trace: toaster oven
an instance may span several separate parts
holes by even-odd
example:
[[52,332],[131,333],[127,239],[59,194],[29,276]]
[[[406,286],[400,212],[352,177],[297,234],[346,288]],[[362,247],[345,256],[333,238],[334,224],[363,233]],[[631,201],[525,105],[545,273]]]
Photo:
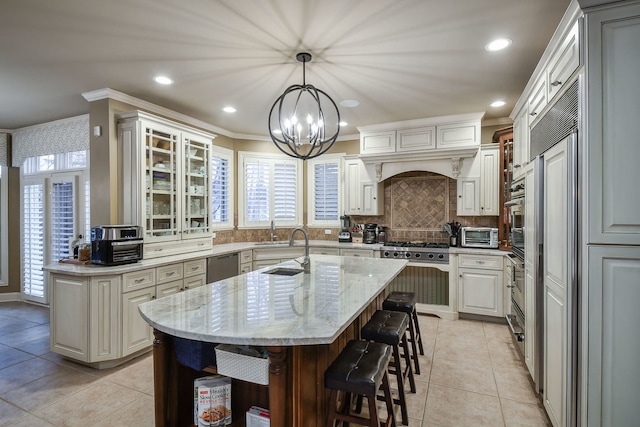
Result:
[[498,228],[478,227],[461,227],[461,239],[460,243],[462,247],[473,248],[482,248],[493,249],[498,248],[499,243],[498,240]]
[[142,259],[143,253],[143,247],[142,228],[138,226],[128,225],[104,225],[91,228],[91,262],[95,264],[108,265],[117,265],[130,263],[134,263]]

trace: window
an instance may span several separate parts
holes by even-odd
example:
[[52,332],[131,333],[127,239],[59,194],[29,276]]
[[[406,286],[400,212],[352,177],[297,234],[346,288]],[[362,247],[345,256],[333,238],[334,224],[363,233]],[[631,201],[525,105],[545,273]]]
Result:
[[233,197],[233,176],[234,171],[233,164],[233,151],[219,147],[213,146],[211,150],[211,219],[212,229],[232,229],[234,224]]
[[239,152],[238,157],[239,169],[238,180],[240,188],[239,214],[239,227],[268,227],[272,219],[278,226],[302,226],[302,216],[301,190],[302,182],[302,161],[281,155],[259,153]]
[[45,278],[42,268],[46,265],[72,255],[70,251],[70,242],[81,235],[83,240],[87,240],[89,232],[89,171],[87,167],[87,151],[41,156],[26,159],[22,169],[23,176],[22,183],[22,289],[25,299],[44,303],[48,302]]
[[340,215],[342,211],[341,194],[341,159],[344,154],[336,154],[334,155],[326,155],[316,158],[307,161],[307,181],[308,193],[307,203],[308,219],[307,221],[309,226],[324,227],[340,227]]
[[7,216],[8,212],[7,199],[8,195],[7,190],[7,168],[4,166],[0,166],[0,286],[6,286],[8,283],[8,256],[7,247],[8,249],[7,234],[8,227]]

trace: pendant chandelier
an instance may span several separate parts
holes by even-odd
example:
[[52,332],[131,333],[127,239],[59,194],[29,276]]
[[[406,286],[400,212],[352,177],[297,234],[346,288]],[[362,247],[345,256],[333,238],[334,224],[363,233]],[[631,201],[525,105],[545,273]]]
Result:
[[310,84],[306,84],[305,75],[305,64],[311,60],[311,54],[304,52],[296,54],[296,59],[303,64],[303,85],[291,85],[276,99],[269,113],[269,133],[272,140],[279,149],[289,156],[305,160],[316,157],[326,152],[336,141],[339,131],[340,114],[334,101],[323,91]]

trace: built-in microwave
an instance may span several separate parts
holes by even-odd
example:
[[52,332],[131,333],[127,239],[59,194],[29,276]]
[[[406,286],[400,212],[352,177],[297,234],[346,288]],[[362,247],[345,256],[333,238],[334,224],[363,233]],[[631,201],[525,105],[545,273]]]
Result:
[[460,242],[462,247],[475,248],[498,248],[498,228],[480,227],[461,227],[461,240]]

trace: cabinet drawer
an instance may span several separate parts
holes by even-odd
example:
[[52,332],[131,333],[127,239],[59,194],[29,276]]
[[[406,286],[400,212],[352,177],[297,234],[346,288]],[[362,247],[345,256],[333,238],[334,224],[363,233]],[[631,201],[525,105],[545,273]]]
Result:
[[160,298],[183,291],[183,280],[176,280],[178,281],[168,282],[163,284],[156,287],[156,298]]
[[374,252],[373,250],[363,249],[340,249],[340,255],[342,256],[359,257],[370,257],[370,258],[374,256]]
[[246,263],[242,263],[240,266],[240,274],[245,274],[251,271],[252,271],[252,263],[250,262]]
[[287,260],[299,257],[304,255],[304,247],[286,247],[282,248],[272,248],[253,249],[253,261],[264,260],[277,260],[273,264],[279,263],[281,259]]
[[137,289],[141,289],[146,287],[155,285],[156,281],[156,273],[155,269],[147,269],[129,273],[123,273],[123,292],[131,291]]
[[156,283],[159,284],[184,278],[183,277],[183,263],[176,263],[178,264],[167,265],[169,266],[158,267],[156,273]]
[[202,274],[206,274],[206,260],[205,258],[197,260],[189,261],[184,263],[184,278]]
[[193,289],[202,286],[206,283],[206,275],[203,274],[203,275],[191,277],[184,279],[184,290]]
[[458,267],[463,268],[465,267],[470,268],[481,269],[502,270],[503,268],[503,256],[494,255],[477,255],[461,254],[459,257]]
[[308,250],[310,254],[331,255],[339,256],[340,254],[340,249],[338,248],[330,248],[316,247],[312,247]]
[[240,254],[240,263],[243,264],[249,262],[251,262],[253,259],[251,250],[247,250],[245,251],[241,251]]

